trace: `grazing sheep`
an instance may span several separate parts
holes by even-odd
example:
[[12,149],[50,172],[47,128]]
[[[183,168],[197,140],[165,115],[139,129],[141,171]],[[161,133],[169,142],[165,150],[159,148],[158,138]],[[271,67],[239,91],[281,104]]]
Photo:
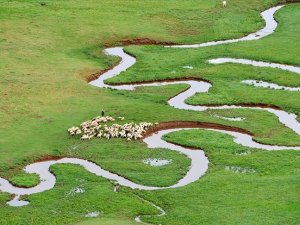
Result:
[[[115,138],[125,138],[129,140],[136,140],[142,138],[144,133],[154,124],[146,122],[141,122],[137,124],[133,123],[126,123],[122,125],[116,124],[112,124],[111,126],[105,125],[107,124],[102,125],[99,123],[105,123],[116,120],[112,117],[108,116],[104,117],[97,116],[91,120],[86,121],[80,124],[80,127],[72,127],[68,129],[69,134],[73,136],[78,135],[82,133],[81,140],[87,140],[91,139],[95,137],[100,138],[108,138],[106,139]],[[119,117],[121,121],[125,117]]]
[[225,7],[227,6],[227,1],[223,1],[222,3],[224,8]]

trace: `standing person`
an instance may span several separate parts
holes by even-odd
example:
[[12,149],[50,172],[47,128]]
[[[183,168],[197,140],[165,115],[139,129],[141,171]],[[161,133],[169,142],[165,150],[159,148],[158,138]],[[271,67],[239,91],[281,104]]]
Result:
[[105,115],[105,113],[103,109],[102,108],[101,115],[103,118]]
[[118,192],[120,188],[120,184],[117,182],[115,182],[114,187],[114,192]]

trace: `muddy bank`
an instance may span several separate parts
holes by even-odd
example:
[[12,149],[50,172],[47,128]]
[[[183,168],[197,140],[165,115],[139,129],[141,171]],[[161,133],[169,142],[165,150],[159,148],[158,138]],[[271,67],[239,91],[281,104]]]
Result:
[[215,123],[202,122],[188,121],[170,121],[166,122],[162,122],[146,131],[145,135],[146,137],[152,135],[152,134],[162,130],[166,130],[178,128],[198,128],[211,129],[215,129],[227,131],[233,131],[245,134],[253,135],[252,133],[246,130],[241,128],[224,125]]

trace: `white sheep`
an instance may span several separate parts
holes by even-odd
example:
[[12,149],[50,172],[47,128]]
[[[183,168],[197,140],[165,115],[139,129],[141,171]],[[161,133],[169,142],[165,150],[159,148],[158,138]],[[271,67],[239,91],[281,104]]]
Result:
[[[90,120],[81,123],[80,127],[72,127],[68,129],[69,135],[77,135],[83,133],[81,137],[82,140],[88,140],[94,137],[111,139],[109,138],[126,138],[129,140],[142,138],[147,129],[153,126],[153,123],[144,122],[140,122],[138,125],[132,122],[121,125],[117,124],[112,124],[110,127],[106,124],[101,125],[100,123],[105,123],[109,121],[114,121],[115,119],[109,116],[103,117],[98,116]],[[120,120],[124,119],[120,116]]]
[[227,1],[223,1],[222,3],[224,8],[225,7],[227,6]]

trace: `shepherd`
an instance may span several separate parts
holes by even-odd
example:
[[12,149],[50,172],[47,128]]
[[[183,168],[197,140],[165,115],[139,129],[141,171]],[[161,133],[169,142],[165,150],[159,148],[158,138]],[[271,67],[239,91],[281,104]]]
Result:
[[114,185],[114,192],[119,192],[121,186],[120,185],[118,182],[115,182]]
[[223,1],[222,3],[224,8],[225,7],[227,6],[227,1]]

